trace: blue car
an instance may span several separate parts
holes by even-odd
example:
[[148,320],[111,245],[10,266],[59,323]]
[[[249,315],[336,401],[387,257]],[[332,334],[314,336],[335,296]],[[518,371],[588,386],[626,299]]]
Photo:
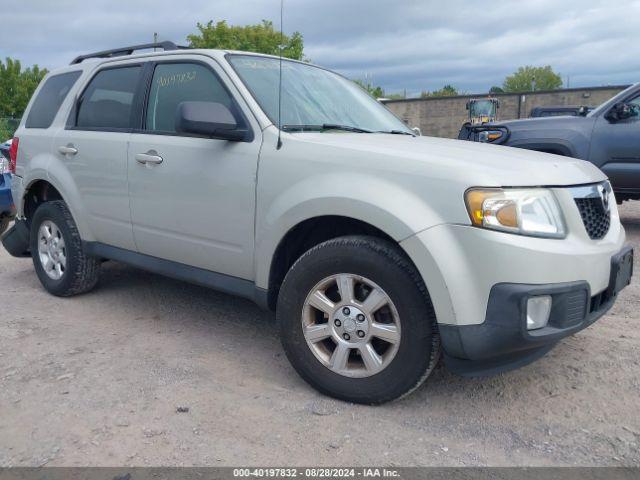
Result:
[[4,232],[14,215],[15,211],[11,191],[11,176],[9,172],[9,152],[11,144],[11,140],[0,145],[0,235]]

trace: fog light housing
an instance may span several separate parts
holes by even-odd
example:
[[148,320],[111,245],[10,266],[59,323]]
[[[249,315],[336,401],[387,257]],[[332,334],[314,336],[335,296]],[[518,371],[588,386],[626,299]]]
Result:
[[527,300],[527,329],[530,330],[540,329],[546,326],[548,322],[551,310],[552,301],[552,297],[548,295],[531,297]]

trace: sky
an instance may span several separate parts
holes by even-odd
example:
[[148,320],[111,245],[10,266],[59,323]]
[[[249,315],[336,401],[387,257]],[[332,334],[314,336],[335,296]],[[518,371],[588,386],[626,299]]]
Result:
[[[413,96],[424,90],[436,90],[448,83],[467,93],[483,93],[494,85],[501,85],[505,77],[523,65],[550,66],[561,75],[566,86],[574,87],[629,84],[640,81],[640,0],[517,0],[512,1],[406,0],[284,0],[284,33],[299,31],[304,35],[305,54],[311,61],[355,79],[369,79],[388,93],[406,92]],[[25,66],[36,64],[50,69],[68,64],[75,56],[88,52],[153,41],[153,32],[158,32],[160,39],[186,44],[186,35],[196,32],[196,22],[226,20],[231,24],[253,24],[267,18],[279,26],[280,0],[0,0],[0,58],[18,58]]]

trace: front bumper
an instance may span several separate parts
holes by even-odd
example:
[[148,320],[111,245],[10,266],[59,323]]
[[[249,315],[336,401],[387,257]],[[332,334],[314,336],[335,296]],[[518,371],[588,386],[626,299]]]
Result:
[[[569,188],[553,189],[563,211],[568,234],[565,239],[546,239],[499,232],[457,224],[436,225],[402,241],[401,245],[417,267],[427,287],[437,318],[450,368],[461,373],[476,374],[489,373],[526,364],[550,350],[560,338],[572,334],[594,322],[610,308],[614,300],[610,295],[612,260],[624,249],[625,235],[615,208],[611,211],[611,224],[608,232],[601,240],[591,240]],[[533,292],[546,292],[555,297],[557,308],[575,301],[584,307],[584,315],[555,312],[556,318],[548,327],[537,332],[527,332],[521,304]]]
[[[500,284],[494,286],[489,297],[486,318],[482,324],[457,326],[451,325],[440,325],[441,338],[445,352],[445,361],[449,369],[455,373],[469,376],[488,375],[522,366],[544,355],[561,339],[587,327],[604,315],[614,303],[619,292],[630,283],[633,267],[632,247],[626,247],[612,257],[612,267],[608,288],[593,296],[587,282],[576,282],[546,285]],[[552,298],[552,306],[547,327],[535,330],[526,330],[526,307],[529,297],[549,294]]]

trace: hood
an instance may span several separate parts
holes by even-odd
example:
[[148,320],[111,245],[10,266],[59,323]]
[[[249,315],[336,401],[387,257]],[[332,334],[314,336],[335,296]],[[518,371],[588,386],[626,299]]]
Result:
[[329,132],[315,133],[293,133],[286,136],[307,144],[313,144],[313,150],[317,153],[326,150],[324,157],[343,165],[347,162],[362,169],[377,170],[381,173],[418,175],[435,179],[443,179],[448,183],[453,180],[463,188],[475,186],[497,187],[520,186],[564,186],[597,182],[606,179],[605,175],[593,165],[581,160],[516,148],[465,141],[422,136],[416,137],[402,135]]
[[593,123],[594,119],[590,117],[578,116],[572,116],[569,115],[565,116],[542,117],[534,118],[529,118],[503,121],[493,122],[487,125],[506,126],[511,130],[530,129],[538,129],[551,130],[560,128],[565,129],[569,128],[580,127],[584,125]]

